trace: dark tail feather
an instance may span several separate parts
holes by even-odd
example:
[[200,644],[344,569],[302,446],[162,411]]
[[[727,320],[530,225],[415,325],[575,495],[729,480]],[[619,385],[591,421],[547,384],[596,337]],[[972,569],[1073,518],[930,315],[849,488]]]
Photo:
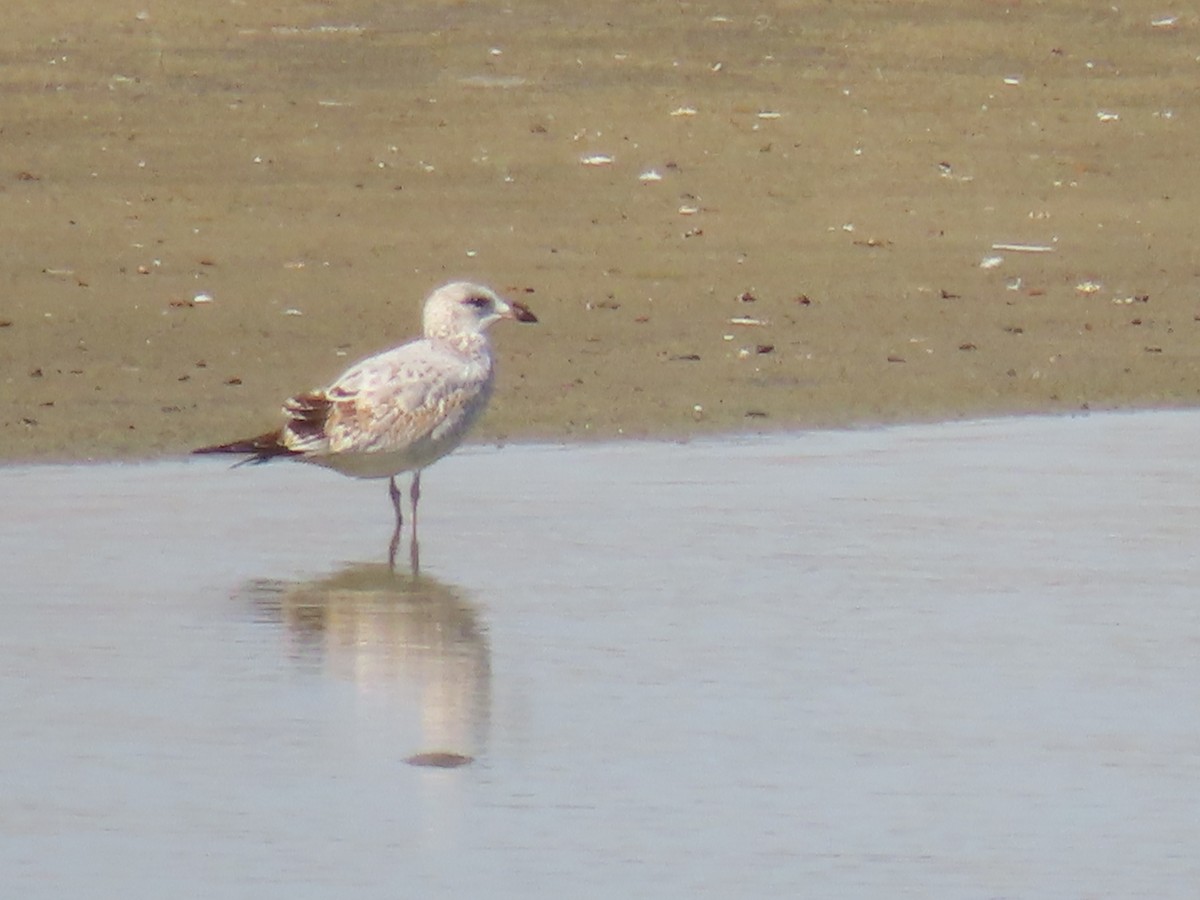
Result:
[[192,451],[193,454],[236,454],[249,455],[249,458],[240,461],[234,465],[261,464],[277,457],[299,455],[297,451],[291,450],[281,443],[282,431],[275,431],[252,438],[235,441],[229,443],[199,448]]

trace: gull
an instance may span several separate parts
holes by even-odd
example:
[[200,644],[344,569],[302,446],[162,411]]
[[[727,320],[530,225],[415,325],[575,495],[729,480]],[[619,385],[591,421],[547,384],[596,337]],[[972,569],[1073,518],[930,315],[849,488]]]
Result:
[[240,463],[261,463],[281,457],[324,466],[356,478],[389,478],[389,494],[395,513],[395,528],[389,550],[389,564],[393,566],[403,523],[400,494],[395,476],[411,471],[412,534],[411,557],[414,571],[418,570],[417,515],[422,470],[456,448],[485,409],[494,385],[494,362],[486,329],[501,318],[534,323],[538,318],[522,303],[505,300],[486,286],[465,282],[452,282],[436,289],[424,300],[422,337],[365,359],[352,366],[328,386],[293,396],[283,404],[286,421],[280,428],[255,437],[196,449],[196,454],[248,454]]

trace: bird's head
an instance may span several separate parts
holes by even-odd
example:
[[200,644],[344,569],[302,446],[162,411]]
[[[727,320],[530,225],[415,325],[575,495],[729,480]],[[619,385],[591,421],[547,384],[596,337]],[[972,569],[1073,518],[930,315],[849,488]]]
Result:
[[426,337],[447,337],[459,334],[481,333],[494,322],[503,318],[524,322],[537,322],[536,316],[521,303],[506,300],[487,287],[469,282],[453,282],[437,289],[425,301],[423,317],[423,330]]

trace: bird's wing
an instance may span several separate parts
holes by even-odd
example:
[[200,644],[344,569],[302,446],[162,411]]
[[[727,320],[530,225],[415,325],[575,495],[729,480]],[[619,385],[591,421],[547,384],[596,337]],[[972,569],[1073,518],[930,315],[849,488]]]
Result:
[[291,398],[285,407],[289,448],[306,453],[351,453],[396,451],[456,428],[489,386],[489,367],[441,349],[421,339],[367,359],[350,368],[328,388]]

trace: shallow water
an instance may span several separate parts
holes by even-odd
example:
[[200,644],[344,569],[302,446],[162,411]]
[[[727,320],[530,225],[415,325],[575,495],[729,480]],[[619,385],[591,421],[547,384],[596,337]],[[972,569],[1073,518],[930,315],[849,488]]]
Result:
[[[1200,563],[1192,551],[1200,523],[1200,477],[1194,460],[1200,413],[1149,413],[1007,420],[693,443],[466,449],[430,470],[423,482],[421,579],[383,567],[391,514],[384,486],[292,464],[231,470],[218,461],[0,469],[3,628],[0,635],[1,872],[12,896],[224,897],[634,895],[1061,897],[1191,897],[1200,884],[1194,837],[1200,816]],[[453,769],[412,766],[405,759],[427,751],[472,758]]]

